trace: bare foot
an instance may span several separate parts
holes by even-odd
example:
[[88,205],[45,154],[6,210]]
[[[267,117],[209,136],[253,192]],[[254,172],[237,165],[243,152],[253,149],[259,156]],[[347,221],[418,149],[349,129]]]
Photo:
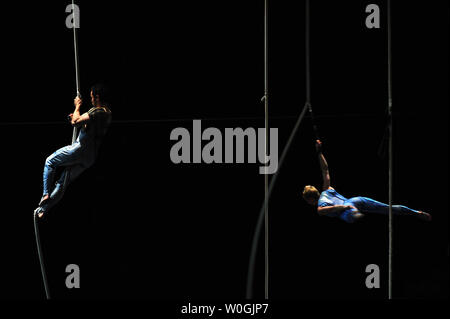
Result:
[[419,213],[418,217],[423,220],[426,221],[431,221],[432,219],[431,215],[428,213],[421,211],[419,211]]
[[360,220],[366,215],[363,214],[359,211],[356,212],[352,214],[352,215],[355,221]]
[[39,207],[35,209],[34,212],[35,216],[39,217],[37,218],[42,218],[44,214],[44,212],[41,207]]
[[47,194],[45,194],[41,199],[39,203],[39,206],[41,206],[49,199],[49,195]]

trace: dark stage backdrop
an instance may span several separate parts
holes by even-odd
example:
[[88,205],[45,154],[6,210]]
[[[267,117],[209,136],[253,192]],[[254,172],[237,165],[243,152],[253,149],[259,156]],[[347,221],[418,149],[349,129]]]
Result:
[[[264,127],[263,82],[263,1],[197,1],[185,2],[99,1],[79,1],[81,16],[79,39],[82,94],[86,111],[90,84],[106,80],[114,90],[113,121],[95,165],[70,186],[65,196],[40,225],[51,293],[56,299],[98,299],[123,298],[192,300],[244,299],[249,253],[255,224],[264,196],[264,177],[258,173],[258,164],[173,164],[170,159],[170,132],[178,126],[192,130],[192,119],[203,119],[202,128]],[[2,107],[0,118],[2,185],[1,251],[1,299],[45,299],[34,238],[32,214],[42,194],[42,171],[45,158],[60,147],[70,143],[72,128],[64,120],[72,112],[75,89],[72,31],[65,26],[67,1],[56,2],[2,3]],[[394,219],[394,298],[448,298],[448,4],[436,1],[393,2],[393,22],[394,192],[394,202],[432,213],[434,221],[427,223],[408,217]],[[387,91],[386,1],[376,1],[381,10],[381,29],[366,29],[365,24],[367,1],[317,1],[311,4],[311,49],[312,101],[331,174],[332,185],[345,196],[365,196],[388,202],[387,159],[377,154],[386,127]],[[299,196],[305,184],[321,185],[320,169],[315,153],[311,121],[307,116],[299,130],[280,173],[270,204],[270,296],[274,299],[387,299],[388,225],[387,216],[368,216],[358,224],[346,224],[340,220],[318,216]],[[302,1],[270,1],[269,31],[270,125],[279,129],[279,155],[305,102],[304,10]],[[369,290],[365,285],[365,266],[376,263],[381,268],[381,288]],[[255,297],[264,297],[263,240],[257,258]],[[80,265],[81,288],[68,290],[65,285],[67,264]]]

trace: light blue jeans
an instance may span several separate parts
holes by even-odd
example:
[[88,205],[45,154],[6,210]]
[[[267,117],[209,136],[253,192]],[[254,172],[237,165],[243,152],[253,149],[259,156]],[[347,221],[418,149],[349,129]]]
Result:
[[[348,223],[353,223],[354,221],[353,214],[358,210],[363,214],[367,213],[369,214],[373,213],[384,214],[389,214],[389,205],[385,204],[369,198],[365,197],[353,197],[346,201],[343,205],[351,205],[357,208],[357,210],[353,209],[348,209],[341,213],[340,218]],[[398,215],[410,215],[419,214],[419,211],[411,209],[405,206],[399,205],[392,205],[392,210],[393,214]]]
[[[54,205],[60,201],[68,185],[77,178],[80,174],[94,163],[96,155],[94,142],[87,138],[85,131],[81,130],[76,141],[71,145],[60,148],[48,157],[45,162],[43,174],[43,196],[47,194],[49,195],[49,199],[41,205],[40,210],[42,212],[48,212]],[[55,183],[55,172],[58,167],[64,167],[63,171]],[[64,183],[66,176],[67,174],[67,181]]]

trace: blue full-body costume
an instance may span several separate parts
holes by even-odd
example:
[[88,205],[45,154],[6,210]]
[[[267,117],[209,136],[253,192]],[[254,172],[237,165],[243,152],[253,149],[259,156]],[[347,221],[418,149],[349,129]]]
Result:
[[[358,211],[364,214],[368,213],[389,214],[389,205],[382,203],[366,197],[359,196],[348,199],[343,196],[331,187],[321,193],[318,203],[318,207],[323,207],[339,205],[350,205],[356,207],[357,210],[353,209],[348,209],[344,211],[327,214],[327,216],[334,217],[338,217],[348,223],[352,223],[355,221],[354,214],[358,212]],[[392,213],[398,215],[409,215],[420,214],[420,212],[401,205],[392,205]]]

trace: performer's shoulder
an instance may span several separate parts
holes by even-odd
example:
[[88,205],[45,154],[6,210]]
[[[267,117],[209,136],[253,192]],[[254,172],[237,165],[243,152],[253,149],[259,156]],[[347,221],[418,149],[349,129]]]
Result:
[[110,114],[111,112],[111,110],[107,107],[92,107],[92,108],[88,110],[88,112],[89,114],[94,113],[100,112]]
[[320,192],[320,197],[327,196],[327,194],[332,193],[336,192],[335,191],[334,188],[330,187],[329,187],[326,189],[322,190],[321,194]]
[[95,113],[94,112],[98,109],[95,107],[90,108],[87,112],[89,114]]

